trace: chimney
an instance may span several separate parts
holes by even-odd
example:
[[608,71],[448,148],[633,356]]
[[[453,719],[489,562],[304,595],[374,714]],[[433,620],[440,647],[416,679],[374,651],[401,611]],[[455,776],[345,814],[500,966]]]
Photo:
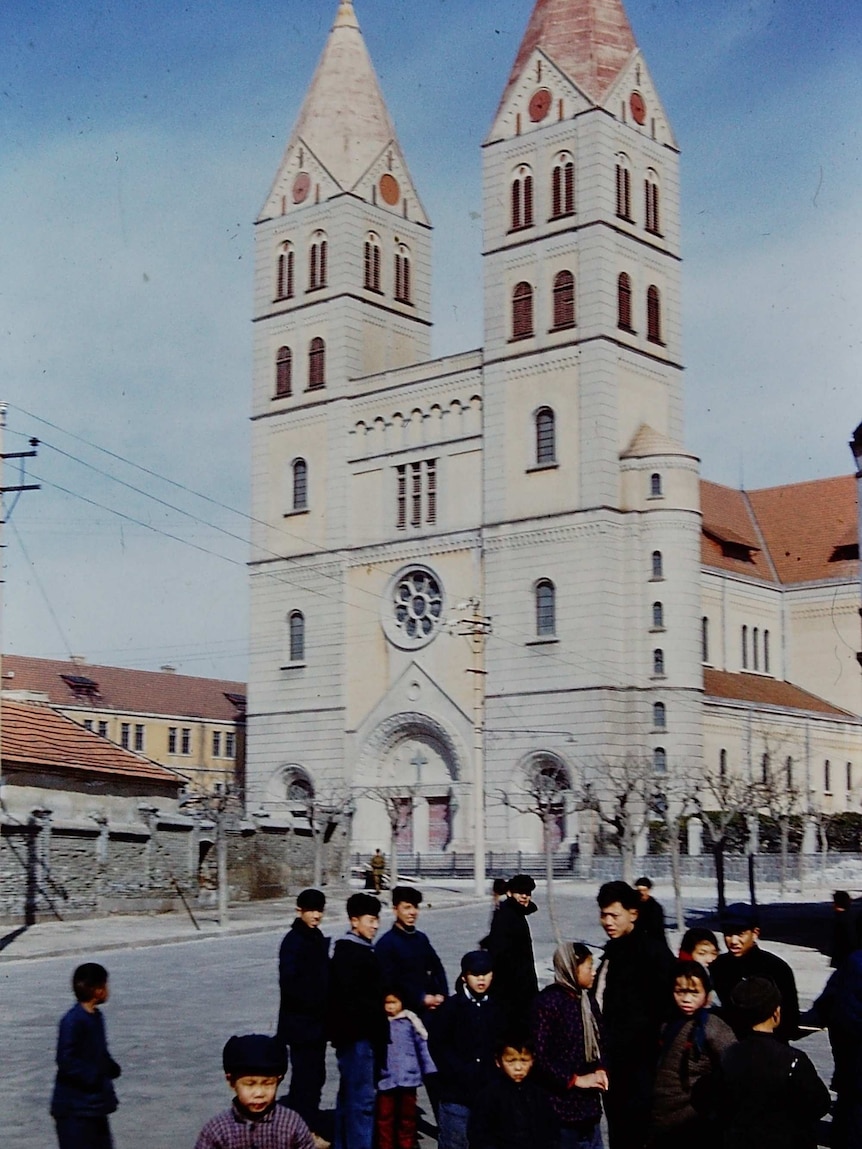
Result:
[[160,669],[163,673],[170,674],[176,674],[176,667],[169,664],[165,664],[160,667]]

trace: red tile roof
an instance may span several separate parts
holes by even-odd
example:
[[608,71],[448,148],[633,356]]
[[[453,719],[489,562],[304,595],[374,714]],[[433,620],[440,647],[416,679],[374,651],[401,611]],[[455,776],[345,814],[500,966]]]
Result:
[[17,764],[45,768],[92,772],[182,787],[185,781],[176,773],[141,756],[126,750],[90,731],[45,704],[11,701],[2,699],[2,764]]
[[[228,722],[235,721],[240,711],[227,695],[246,697],[245,683],[187,676],[162,671],[157,672],[93,665],[88,663],[44,659],[8,654],[2,658],[2,686],[5,691],[23,691],[44,694],[53,705],[91,704],[95,708],[125,713],[196,718]],[[88,679],[97,685],[91,694],[81,680]],[[71,681],[78,680],[79,689],[75,690]]]
[[859,547],[856,479],[852,475],[838,477],[747,492],[739,491],[705,481],[700,482],[703,519],[702,560],[704,565],[783,585],[829,580],[858,578],[859,558],[848,557],[847,552]]
[[862,723],[862,718],[845,711],[791,683],[757,675],[733,673],[711,669],[704,669],[704,689],[707,697],[753,703],[759,705],[779,707],[822,714],[841,720]]

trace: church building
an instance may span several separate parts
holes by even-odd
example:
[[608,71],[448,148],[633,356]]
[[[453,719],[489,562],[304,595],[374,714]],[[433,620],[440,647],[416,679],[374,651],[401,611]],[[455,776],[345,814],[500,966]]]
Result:
[[[862,752],[856,493],[852,476],[763,492],[735,491],[700,481],[699,462],[684,444],[678,143],[620,0],[537,0],[484,146],[484,330],[481,348],[430,360],[431,225],[406,163],[350,0],[343,0],[255,230],[252,538],[247,808],[287,818],[309,800],[351,811],[354,850],[386,846],[393,803],[402,809],[400,843],[415,851],[539,848],[543,825],[530,811],[537,788],[603,795],[620,764],[645,764],[658,780],[783,769],[808,800],[858,807]],[[561,848],[590,849],[595,821],[562,799],[555,829]]]

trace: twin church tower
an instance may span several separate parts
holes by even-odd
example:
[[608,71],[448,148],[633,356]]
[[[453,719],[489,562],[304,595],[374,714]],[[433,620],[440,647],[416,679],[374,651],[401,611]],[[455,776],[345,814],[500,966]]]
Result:
[[[383,794],[404,805],[401,848],[420,852],[472,848],[477,807],[484,806],[489,849],[537,849],[542,828],[517,799],[540,776],[574,789],[625,760],[651,761],[659,774],[682,763],[696,771],[702,758],[702,703],[699,462],[684,449],[680,314],[679,158],[674,135],[619,0],[537,0],[484,148],[484,331],[482,348],[431,361],[431,226],[403,156],[350,0],[342,1],[287,149],[257,223],[254,313],[253,510],[248,803],[280,818],[313,792],[324,805],[354,797],[353,848],[385,846],[389,826]],[[562,847],[584,837],[585,826],[561,810],[557,830]]]

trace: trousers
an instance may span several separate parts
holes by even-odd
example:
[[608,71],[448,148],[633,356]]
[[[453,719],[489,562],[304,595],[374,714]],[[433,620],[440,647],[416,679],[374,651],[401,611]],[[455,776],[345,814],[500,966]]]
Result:
[[326,1079],[325,1061],[326,1057],[326,1041],[319,1042],[295,1043],[290,1046],[291,1077],[286,1102],[287,1106],[297,1112],[305,1121],[311,1130],[318,1131],[321,1093]]
[[378,1149],[415,1149],[417,1137],[417,1089],[404,1087],[378,1092],[376,1125]]
[[335,1149],[373,1149],[375,1122],[375,1057],[371,1042],[361,1040],[337,1049],[336,1053],[340,1076],[335,1112]]
[[72,1116],[68,1117],[54,1117],[59,1145],[59,1149],[113,1149],[113,1144],[108,1117],[104,1116],[85,1117],[81,1116]]

